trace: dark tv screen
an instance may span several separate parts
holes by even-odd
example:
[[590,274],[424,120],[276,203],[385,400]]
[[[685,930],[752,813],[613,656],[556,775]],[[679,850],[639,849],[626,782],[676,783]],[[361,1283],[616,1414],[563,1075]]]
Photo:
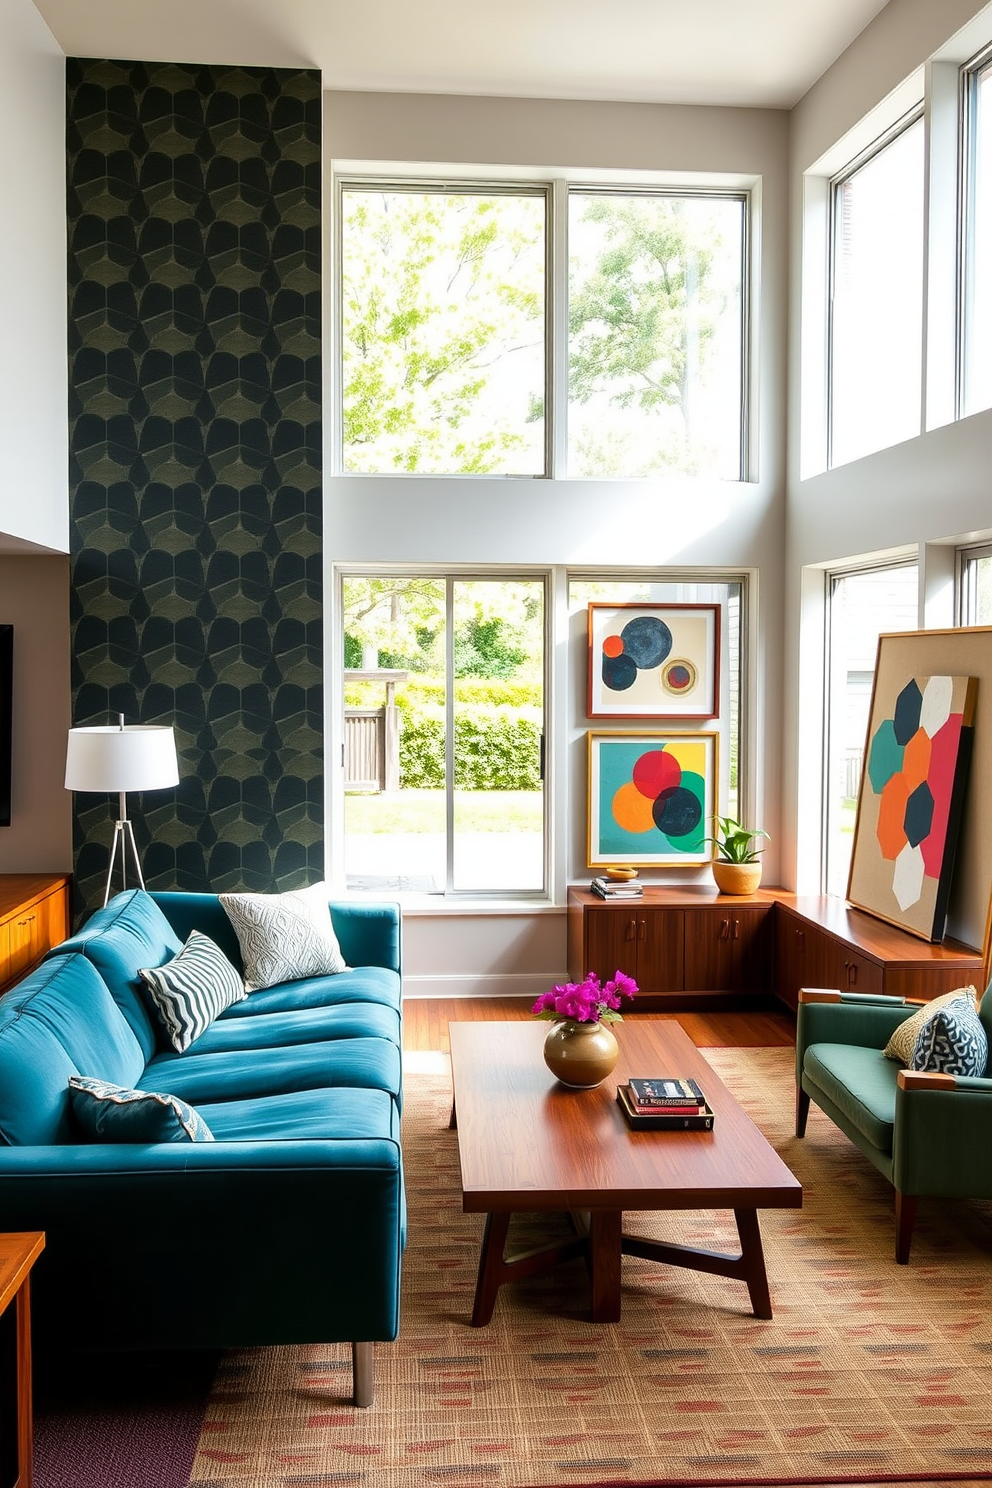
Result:
[[11,821],[12,708],[13,650],[13,625],[1,624],[0,629],[0,826],[9,826]]

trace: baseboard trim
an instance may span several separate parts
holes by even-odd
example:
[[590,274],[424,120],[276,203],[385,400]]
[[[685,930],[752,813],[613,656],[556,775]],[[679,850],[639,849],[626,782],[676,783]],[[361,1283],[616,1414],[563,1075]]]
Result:
[[403,975],[403,996],[405,1000],[432,999],[526,997],[535,998],[556,984],[567,981],[567,972],[547,972],[549,973],[497,974]]

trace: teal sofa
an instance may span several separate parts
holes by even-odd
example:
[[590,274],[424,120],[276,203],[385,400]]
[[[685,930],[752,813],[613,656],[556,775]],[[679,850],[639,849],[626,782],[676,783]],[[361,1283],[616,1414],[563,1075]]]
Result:
[[[48,1239],[33,1282],[33,1324],[39,1337],[94,1350],[230,1347],[308,1342],[352,1344],[354,1403],[367,1406],[373,1397],[372,1345],[397,1337],[405,1217],[400,1137],[401,1073],[400,922],[396,906],[332,903],[330,916],[350,970],[262,989],[230,1007],[182,1054],[167,1048],[140,990],[139,968],[162,965],[180,950],[191,927],[211,937],[241,969],[238,940],[216,895],[129,893],[115,898],[0,1001],[0,1231],[44,1230]],[[74,1073],[177,1096],[197,1108],[216,1138],[213,1142],[110,1145],[83,1139],[70,1112],[67,1081]]]
[[[987,1066],[982,1077],[908,1071],[882,1053],[892,1032],[920,1006],[895,997],[806,988],[799,995],[796,1050],[796,1136],[804,1137],[811,1101],[840,1128],[895,1188],[895,1259],[908,1263],[919,1198],[984,1199],[992,1197],[992,1070]],[[992,1050],[992,996],[990,992],[980,1001],[979,1014]]]

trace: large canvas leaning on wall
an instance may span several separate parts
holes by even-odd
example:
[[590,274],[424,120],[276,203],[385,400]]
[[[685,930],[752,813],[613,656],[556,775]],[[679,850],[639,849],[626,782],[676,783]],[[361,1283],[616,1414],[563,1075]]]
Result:
[[897,653],[887,642],[896,638],[880,638],[860,788],[848,891],[850,903],[925,939],[936,942],[943,936],[972,750],[977,678],[943,671],[929,673],[914,664],[912,649]]

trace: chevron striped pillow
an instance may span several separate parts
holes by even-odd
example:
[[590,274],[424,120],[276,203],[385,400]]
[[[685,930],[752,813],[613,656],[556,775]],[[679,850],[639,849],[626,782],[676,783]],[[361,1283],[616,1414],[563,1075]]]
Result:
[[246,997],[244,980],[214,941],[193,929],[179,954],[161,967],[140,969],[139,974],[147,988],[161,1024],[172,1046],[179,1052],[186,1050],[210,1025],[223,1010]]

